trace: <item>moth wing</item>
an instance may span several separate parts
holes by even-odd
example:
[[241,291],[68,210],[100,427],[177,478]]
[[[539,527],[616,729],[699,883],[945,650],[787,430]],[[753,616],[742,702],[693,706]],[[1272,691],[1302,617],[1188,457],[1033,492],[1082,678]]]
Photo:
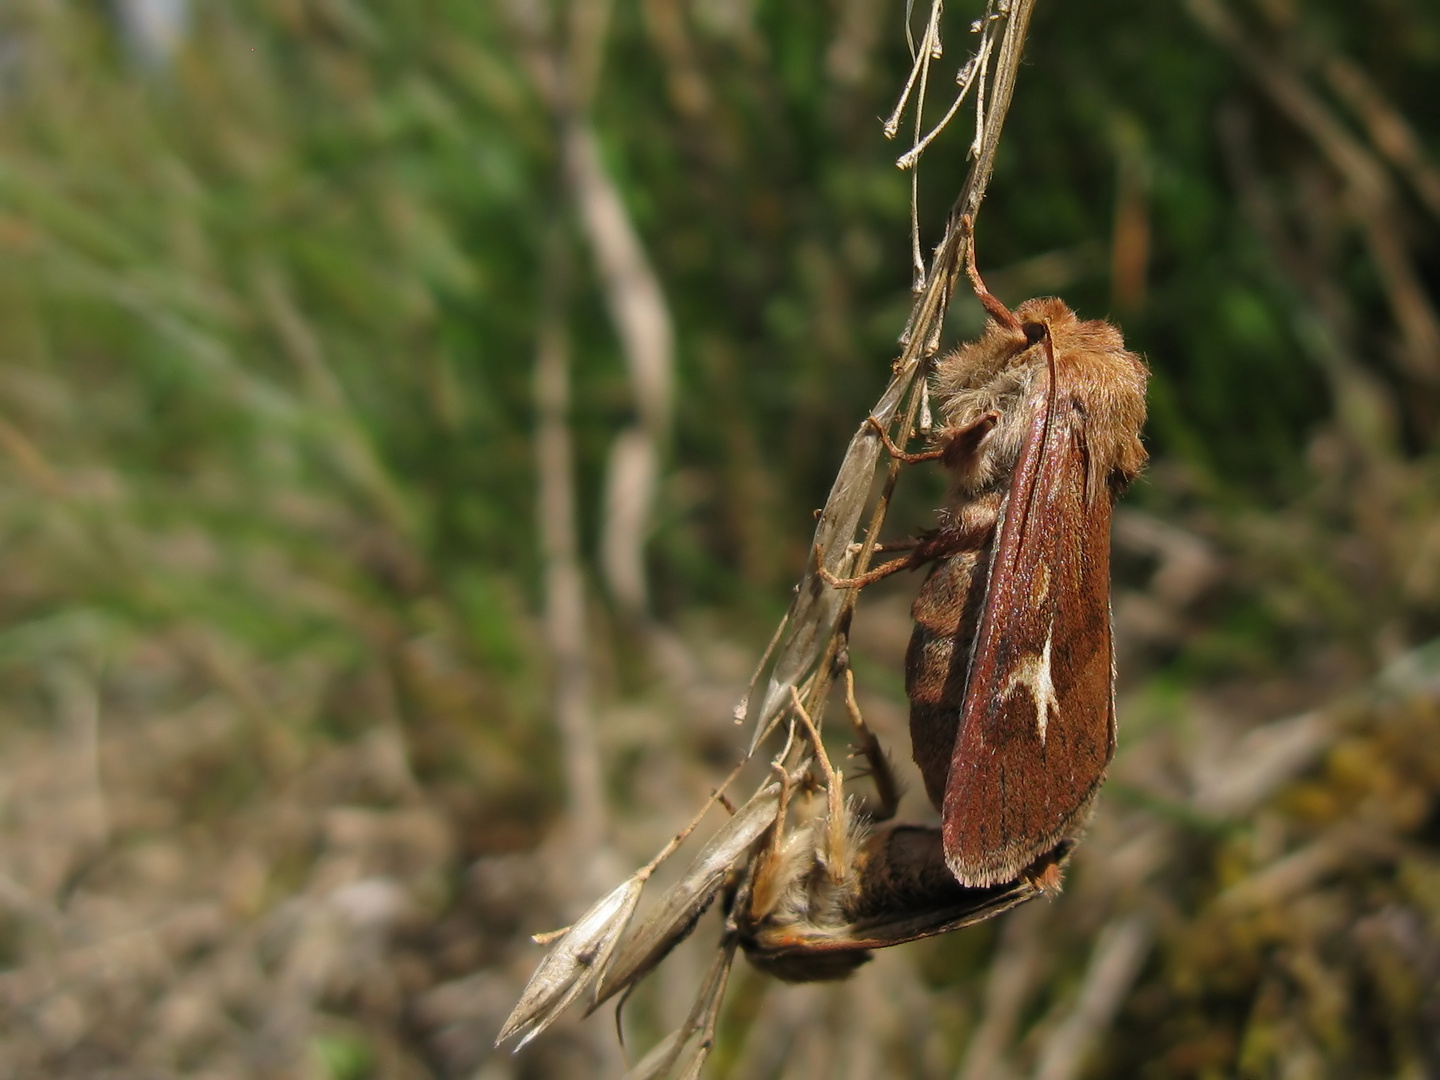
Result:
[[943,864],[941,838],[932,830],[901,826],[892,832],[906,843],[888,851],[888,865],[877,873],[866,872],[867,886],[851,905],[843,922],[829,924],[796,924],[766,927],[742,942],[753,965],[790,982],[842,978],[869,959],[870,951],[946,933],[989,919],[1056,887],[1074,844],[1062,840],[1035,877],[1022,876],[999,885],[973,889],[957,883]]
[[1114,750],[1113,665],[1109,600],[1109,538],[1111,506],[1110,492],[1086,490],[1091,474],[1084,413],[1073,387],[1082,374],[1068,364],[1058,367],[1047,336],[1049,378],[1022,447],[1005,505],[943,800],[943,840],[947,865],[962,884],[978,887],[1009,881],[1082,825]]
[[843,977],[866,960],[871,951],[943,934],[987,920],[1039,895],[1043,890],[1033,882],[1016,879],[1002,886],[972,890],[973,895],[930,911],[867,919],[861,922],[837,926],[792,926],[780,931],[768,930],[745,943],[751,963],[787,981],[800,982]]

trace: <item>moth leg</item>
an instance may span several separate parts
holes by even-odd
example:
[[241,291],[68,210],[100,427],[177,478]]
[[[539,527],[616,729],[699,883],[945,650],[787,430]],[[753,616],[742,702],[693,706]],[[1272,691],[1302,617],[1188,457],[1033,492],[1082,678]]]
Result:
[[879,805],[867,813],[873,821],[885,821],[894,816],[898,807],[899,797],[899,787],[890,762],[874,733],[863,720],[855,695],[855,682],[853,672],[848,666],[845,671],[846,689],[846,706],[859,741],[854,752],[864,757],[868,765],[868,775],[874,783]]
[[[914,553],[892,560],[855,577],[839,578],[826,568],[823,561],[823,552],[818,543],[815,548],[816,574],[833,588],[840,589],[861,588],[899,571],[921,565]],[[922,543],[916,545],[916,551],[920,549]]]
[[826,870],[833,883],[840,884],[848,877],[852,863],[849,850],[848,819],[845,810],[843,787],[843,773],[834,769],[825,750],[819,733],[792,685],[791,690],[793,708],[805,729],[813,746],[817,762],[825,778],[828,798],[826,833]]
[[877,432],[885,448],[892,458],[907,463],[914,463],[935,460],[943,456],[944,452],[943,448],[917,453],[910,453],[904,450],[895,443],[879,420],[874,415],[869,415],[866,420]]
[[973,546],[973,541],[965,533],[941,530],[914,538],[877,545],[876,550],[909,550],[909,554],[882,564],[856,577],[840,578],[825,567],[822,547],[817,544],[814,549],[816,575],[836,589],[863,588],[899,571],[917,568],[930,561],[942,559]]

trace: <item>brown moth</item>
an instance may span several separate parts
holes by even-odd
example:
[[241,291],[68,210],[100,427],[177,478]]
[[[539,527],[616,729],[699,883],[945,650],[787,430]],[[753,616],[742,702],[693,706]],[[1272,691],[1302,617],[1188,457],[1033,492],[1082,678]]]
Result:
[[953,473],[952,500],[937,531],[917,543],[909,555],[837,585],[862,585],[899,569],[935,563],[912,607],[915,625],[905,663],[912,749],[932,803],[942,812],[944,860],[958,883],[979,889],[1011,882],[1083,827],[1115,748],[1114,675],[1109,602],[1109,534],[1113,502],[1141,470],[1147,455],[1138,436],[1145,417],[1146,366],[1125,348],[1119,330],[1104,321],[1082,321],[1058,298],[1031,299],[1010,312],[971,275],[991,318],[982,336],[939,361],[932,384],[945,422],[928,454],[907,455],[888,442],[892,453],[910,460],[939,459]]
[[1081,320],[1057,298],[1027,300],[1012,315],[996,302],[984,335],[941,361],[934,380],[946,425],[940,436],[942,459],[953,473],[956,502],[936,538],[947,552],[931,572],[913,605],[915,624],[905,666],[913,752],[932,802],[942,811],[945,861],[960,883],[978,888],[1008,882],[1083,826],[1115,748],[1114,666],[1109,597],[1109,544],[1112,505],[1147,459],[1138,434],[1145,418],[1146,368],[1111,324]]

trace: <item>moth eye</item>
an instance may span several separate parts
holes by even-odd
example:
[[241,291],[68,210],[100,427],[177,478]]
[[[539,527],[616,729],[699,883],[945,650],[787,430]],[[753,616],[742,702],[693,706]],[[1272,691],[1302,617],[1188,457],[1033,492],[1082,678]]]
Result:
[[1022,330],[1026,339],[1027,345],[1033,345],[1043,340],[1048,334],[1048,329],[1045,324],[1037,322],[1028,322],[1022,325]]

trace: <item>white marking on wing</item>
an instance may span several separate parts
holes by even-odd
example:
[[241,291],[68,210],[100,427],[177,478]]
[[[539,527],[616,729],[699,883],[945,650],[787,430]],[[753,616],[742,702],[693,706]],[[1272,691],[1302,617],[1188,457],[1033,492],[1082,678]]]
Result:
[[1032,655],[1017,662],[1000,695],[1002,701],[1012,696],[1015,691],[1022,687],[1028,691],[1036,707],[1036,726],[1042,747],[1046,739],[1049,709],[1053,705],[1058,713],[1059,705],[1052,677],[1053,619],[1042,650],[1038,656]]

